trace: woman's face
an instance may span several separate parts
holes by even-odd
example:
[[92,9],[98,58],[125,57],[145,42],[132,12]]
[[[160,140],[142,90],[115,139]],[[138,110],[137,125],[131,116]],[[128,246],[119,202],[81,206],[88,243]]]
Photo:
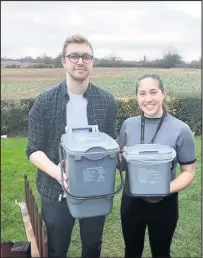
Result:
[[157,118],[162,116],[163,110],[163,102],[165,98],[165,94],[159,87],[159,81],[156,80],[151,78],[144,78],[146,79],[142,79],[139,83],[137,94],[137,98],[140,109],[143,111],[145,116],[151,118]]

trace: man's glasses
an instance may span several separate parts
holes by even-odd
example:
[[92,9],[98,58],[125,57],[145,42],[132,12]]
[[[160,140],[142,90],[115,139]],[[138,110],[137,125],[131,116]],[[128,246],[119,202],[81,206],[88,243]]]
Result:
[[71,55],[64,56],[68,58],[71,63],[77,63],[81,57],[83,62],[83,63],[88,64],[91,62],[92,62],[93,58],[93,56],[89,55],[82,55],[82,56],[74,54],[69,54]]

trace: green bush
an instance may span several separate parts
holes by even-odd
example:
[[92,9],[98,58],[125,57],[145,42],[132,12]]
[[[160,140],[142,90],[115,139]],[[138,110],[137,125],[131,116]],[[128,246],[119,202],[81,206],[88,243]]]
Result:
[[21,65],[17,64],[9,64],[4,67],[6,68],[20,68]]
[[[1,117],[1,134],[8,134],[14,131],[25,132],[27,131],[27,123],[28,113],[35,99],[31,98],[30,99],[12,100],[2,100],[1,103],[2,116]],[[167,105],[167,109],[172,115],[185,122],[186,122],[195,133],[197,135],[201,135],[201,98],[185,98],[183,99],[171,98]],[[117,128],[118,133],[124,120],[130,117],[135,116],[140,114],[140,112],[136,99],[132,98],[117,98],[118,106],[118,111]]]
[[188,124],[196,134],[197,135],[201,135],[202,128],[201,111],[201,98],[182,98],[184,99],[179,99],[179,106],[177,110],[177,117],[181,120]]
[[1,105],[1,135],[11,133],[15,131],[20,131],[18,132],[26,131],[27,127],[28,121],[27,122],[29,109],[30,108],[34,101],[34,99],[23,99],[21,100],[2,100]]
[[43,63],[39,64],[32,64],[26,67],[27,68],[54,68],[54,65],[50,64],[46,64]]

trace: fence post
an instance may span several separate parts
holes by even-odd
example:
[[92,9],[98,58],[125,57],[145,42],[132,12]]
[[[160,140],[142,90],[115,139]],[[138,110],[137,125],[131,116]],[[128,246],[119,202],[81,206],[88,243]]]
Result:
[[29,242],[18,242],[14,243],[14,244],[11,249],[11,255],[12,255],[11,257],[15,258],[19,257],[20,258],[31,258],[31,243]]
[[43,226],[43,221],[39,212],[38,207],[33,194],[26,174],[24,174],[25,195],[25,200],[27,208],[31,223],[37,246],[39,253],[40,257],[47,257],[48,252],[47,251],[47,236]]
[[6,258],[11,257],[11,248],[13,247],[14,243],[11,241],[2,241],[1,244],[1,256],[2,258]]

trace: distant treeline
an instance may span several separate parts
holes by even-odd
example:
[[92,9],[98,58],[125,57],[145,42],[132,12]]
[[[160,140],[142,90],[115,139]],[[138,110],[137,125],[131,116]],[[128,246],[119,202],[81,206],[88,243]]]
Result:
[[[201,69],[201,58],[198,60],[194,60],[189,63],[183,61],[183,59],[179,53],[168,50],[168,52],[163,55],[163,58],[149,61],[146,55],[144,55],[143,60],[137,61],[127,61],[123,60],[119,57],[115,56],[111,56],[104,58],[94,58],[94,67],[141,67],[164,68],[196,68]],[[55,58],[44,55],[41,57],[33,58],[29,56],[24,57],[20,59],[13,59],[1,58],[1,61],[12,61],[11,64],[2,65],[2,67],[9,68],[62,68],[61,59],[61,53]]]

